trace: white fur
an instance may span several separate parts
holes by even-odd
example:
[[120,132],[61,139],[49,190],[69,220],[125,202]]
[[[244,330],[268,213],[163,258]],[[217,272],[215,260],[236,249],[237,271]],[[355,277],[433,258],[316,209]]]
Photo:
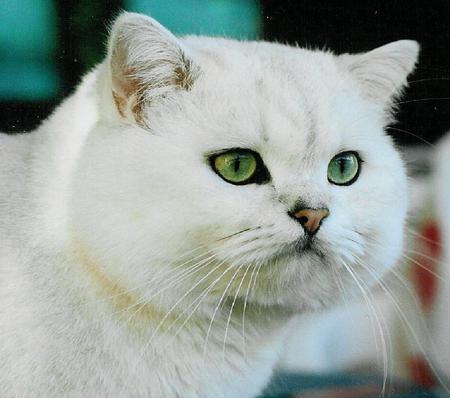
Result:
[[[342,263],[346,262],[365,283],[373,284],[373,276],[356,263],[358,258],[379,276],[395,262],[402,248],[402,231],[406,208],[406,179],[402,161],[382,128],[393,97],[403,85],[417,58],[417,45],[411,42],[396,42],[364,55],[342,56],[262,42],[243,42],[202,37],[176,38],[149,17],[123,13],[112,27],[108,56],[38,130],[27,136],[0,138],[0,210],[1,257],[0,272],[0,396],[60,396],[243,397],[257,396],[269,380],[292,314],[318,309],[340,300],[338,274],[348,292],[358,290]],[[212,152],[235,147],[252,149],[260,154],[271,175],[271,183],[237,186],[226,183],[213,172],[206,158]],[[304,235],[301,226],[286,214],[300,198],[312,207],[325,206],[331,210],[315,238],[323,257],[310,252],[296,253],[291,246]],[[358,181],[345,188],[327,182],[327,164],[334,155],[345,150],[358,151],[364,161]],[[125,308],[107,289],[129,294],[146,304],[146,317]],[[205,266],[171,285],[172,278],[200,260]],[[190,83],[182,88],[179,74],[188,76]],[[190,320],[183,325],[187,313],[195,309]],[[224,273],[220,280],[214,268]]]

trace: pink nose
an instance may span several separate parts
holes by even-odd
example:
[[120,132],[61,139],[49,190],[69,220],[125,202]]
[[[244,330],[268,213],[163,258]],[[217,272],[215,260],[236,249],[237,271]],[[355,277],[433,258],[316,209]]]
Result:
[[312,235],[316,233],[319,229],[322,222],[325,218],[329,216],[330,212],[327,208],[314,209],[310,208],[306,208],[301,210],[300,210],[293,214],[293,215],[300,223],[304,229],[306,233]]

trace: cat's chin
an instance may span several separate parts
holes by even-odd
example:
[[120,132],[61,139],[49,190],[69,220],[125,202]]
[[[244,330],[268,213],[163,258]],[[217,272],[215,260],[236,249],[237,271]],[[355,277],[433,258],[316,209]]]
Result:
[[[258,304],[268,308],[277,307],[282,308],[288,313],[296,314],[326,309],[336,304],[340,299],[340,285],[341,281],[336,278],[337,267],[333,257],[319,240],[308,240],[302,239],[291,243],[283,250],[278,252],[261,263],[255,287],[255,293],[251,298]],[[342,281],[346,281],[344,275]]]

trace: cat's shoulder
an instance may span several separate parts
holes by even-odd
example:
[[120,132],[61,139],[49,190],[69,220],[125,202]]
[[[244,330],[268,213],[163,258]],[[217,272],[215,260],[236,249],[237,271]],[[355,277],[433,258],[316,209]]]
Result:
[[0,236],[1,244],[4,246],[5,235],[12,229],[12,225],[16,225],[16,219],[24,206],[25,192],[27,188],[27,177],[30,166],[30,149],[32,146],[32,134],[12,134],[0,133]]
[[11,184],[17,184],[24,172],[29,156],[30,150],[32,143],[32,138],[30,133],[22,134],[8,134],[0,132],[0,194],[4,192],[6,189],[11,188]]
[[4,166],[6,166],[9,164],[12,166],[11,162],[16,162],[24,159],[23,157],[29,148],[31,143],[31,133],[11,134],[0,132],[0,163],[2,166],[0,172],[5,170]]

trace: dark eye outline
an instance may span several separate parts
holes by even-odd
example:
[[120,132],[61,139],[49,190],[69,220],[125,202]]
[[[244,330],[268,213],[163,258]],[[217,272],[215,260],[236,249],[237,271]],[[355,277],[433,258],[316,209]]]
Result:
[[[270,181],[270,174],[268,170],[264,164],[260,155],[256,152],[252,150],[244,148],[230,148],[213,154],[208,157],[208,159],[210,166],[217,175],[222,179],[228,183],[234,185],[246,185],[254,183],[257,184],[262,184],[266,183]],[[248,179],[238,182],[234,182],[226,179],[216,168],[215,163],[216,158],[230,152],[238,152],[247,154],[251,154],[255,158],[256,162],[256,167],[255,171]]]
[[345,151],[337,154],[329,161],[328,165],[334,160],[335,159],[342,156],[350,155],[354,155],[357,160],[357,163],[358,167],[355,176],[350,180],[344,183],[337,183],[331,180],[328,175],[328,166],[327,167],[327,178],[330,183],[337,186],[348,186],[353,184],[359,177],[361,170],[361,166],[363,162],[363,161],[359,155],[359,153],[355,151]]

